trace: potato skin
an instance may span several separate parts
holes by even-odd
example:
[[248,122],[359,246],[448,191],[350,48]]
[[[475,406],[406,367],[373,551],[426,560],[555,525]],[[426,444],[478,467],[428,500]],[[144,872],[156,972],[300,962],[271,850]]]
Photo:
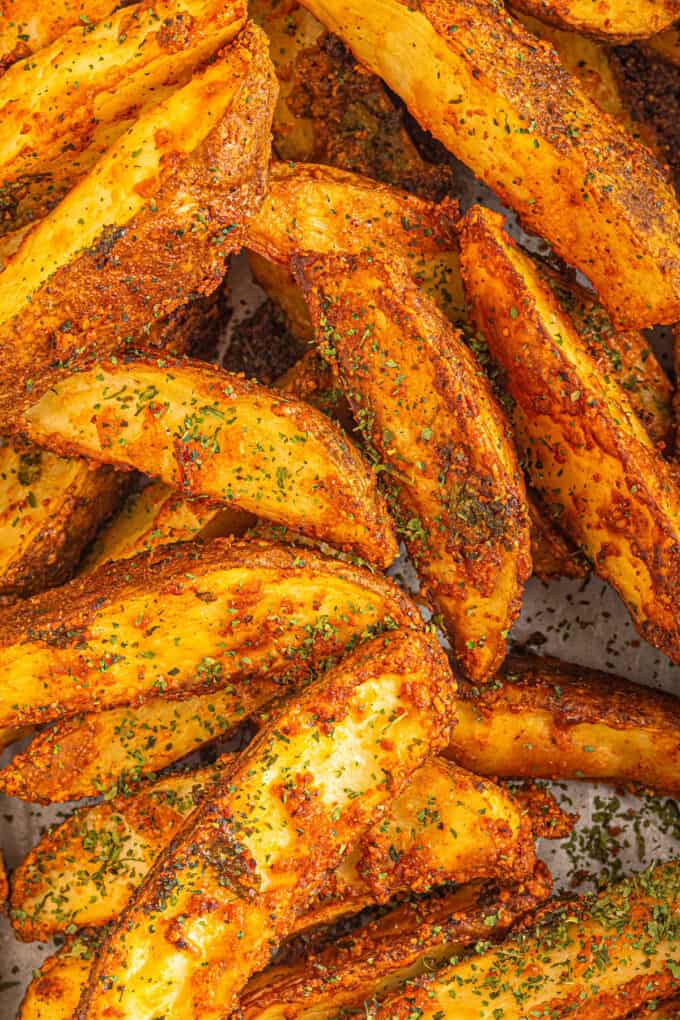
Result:
[[651,154],[587,97],[576,79],[563,70],[555,51],[535,38],[510,17],[500,0],[420,0],[414,6],[400,0],[305,0],[305,6],[348,44],[358,58],[401,96],[417,119],[517,212],[527,230],[543,236],[566,261],[578,268],[589,278],[617,324],[639,327],[680,320],[680,215],[673,189]]
[[516,438],[531,481],[566,532],[585,552],[598,574],[613,585],[624,600],[642,636],[675,661],[680,663],[680,629],[677,612],[680,601],[680,494],[670,466],[658,455],[645,429],[638,420],[624,390],[608,375],[602,375],[577,333],[534,268],[503,230],[503,217],[475,206],[465,217],[461,234],[461,269],[476,321],[504,375],[504,385],[514,401],[513,418]]
[[647,38],[663,31],[680,17],[680,6],[676,0],[634,0],[633,4],[625,0],[606,0],[594,4],[589,0],[513,0],[513,5],[529,14],[550,24],[572,31],[580,32],[608,42],[623,42]]
[[318,1020],[344,1015],[343,1010],[362,1009],[363,1003],[381,998],[407,978],[411,979],[475,943],[498,939],[526,914],[539,906],[549,895],[551,883],[546,869],[542,865],[529,880],[506,890],[469,885],[441,897],[397,906],[382,918],[338,939],[335,943],[295,964],[271,968],[250,981],[240,998],[240,1016],[245,1020],[303,1020],[308,1016]]
[[245,510],[356,554],[385,568],[391,564],[398,552],[393,526],[372,472],[345,434],[327,417],[301,401],[218,368],[193,361],[154,358],[144,355],[101,361],[94,367],[58,381],[15,425],[25,430],[32,440],[62,453],[84,456],[154,475],[189,496],[206,496],[229,507]]
[[[143,335],[154,321],[198,295],[212,292],[224,276],[226,257],[243,244],[242,225],[262,198],[266,184],[271,119],[277,88],[263,35],[251,25],[220,58],[146,118],[121,140],[52,213],[31,230],[0,276],[2,300],[11,295],[0,330],[0,418],[8,425],[22,401],[25,407],[53,381],[82,362],[84,350],[101,357],[129,338]],[[125,149],[142,133],[155,155],[171,145],[162,124],[188,91],[187,103],[211,103],[223,113],[194,150],[172,159],[167,154],[161,169],[150,177],[144,197],[133,193],[139,211],[130,218],[127,207],[112,201],[108,228],[83,249],[81,238],[101,220],[93,215],[75,234],[73,227],[105,180],[130,185],[132,155]],[[41,283],[47,251],[52,258],[67,250],[76,253]],[[63,242],[55,252],[53,234],[57,231]]]
[[[536,863],[531,819],[507,791],[438,757],[420,767],[386,809],[381,820],[364,832],[339,868],[324,881],[320,894],[297,920],[294,930],[301,931],[336,920],[409,890],[424,892],[441,883],[491,880],[508,886],[529,880]],[[13,874],[11,909],[12,923],[19,939],[44,941],[75,926],[99,926],[115,918],[125,907],[159,855],[166,851],[188,814],[209,795],[226,770],[234,766],[233,756],[225,755],[212,766],[167,776],[106,801],[80,809],[45,835]]]
[[680,698],[606,674],[549,658],[510,655],[492,683],[480,689],[465,685],[461,686],[456,725],[447,754],[460,765],[482,775],[523,778],[605,780],[619,784],[628,783],[672,795],[680,794]]
[[430,978],[421,978],[377,1008],[365,1010],[371,1020],[489,1020],[515,1020],[521,1017],[568,1016],[574,1020],[619,1020],[646,1003],[672,994],[678,990],[678,979],[674,977],[680,921],[680,864],[674,860],[609,887],[596,897],[584,897],[557,908],[536,929],[519,933],[500,946],[444,968]]
[[508,425],[479,366],[454,329],[410,279],[406,263],[387,264],[372,256],[328,259],[300,263],[298,274],[310,306],[320,352],[334,366],[374,463],[385,465],[383,475],[397,525],[430,596],[442,615],[459,663],[468,676],[483,680],[492,674],[505,656],[505,635],[519,611],[524,582],[530,573],[529,534],[524,485],[509,436]]
[[[109,1016],[147,1020],[167,1011],[177,1020],[193,1017],[222,1018],[236,1006],[236,997],[252,974],[267,963],[272,947],[290,932],[296,917],[311,901],[324,875],[339,863],[345,850],[382,811],[426,757],[444,744],[455,685],[446,659],[434,636],[409,631],[386,634],[366,644],[280,709],[212,794],[191,816],[170,849],[158,862],[104,944],[75,1016],[80,1020]],[[113,984],[101,977],[114,974]]]
[[248,677],[304,678],[321,659],[336,655],[368,628],[399,625],[422,625],[415,606],[384,578],[315,554],[262,542],[244,542],[216,539],[207,545],[182,543],[130,561],[108,564],[85,579],[78,579],[4,610],[0,648],[0,725],[46,721],[82,711],[139,703],[162,692],[165,698],[181,698],[200,691],[211,691]]

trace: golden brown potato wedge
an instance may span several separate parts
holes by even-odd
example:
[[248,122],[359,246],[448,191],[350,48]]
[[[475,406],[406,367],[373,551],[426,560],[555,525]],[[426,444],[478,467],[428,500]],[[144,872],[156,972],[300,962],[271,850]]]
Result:
[[590,0],[512,0],[514,6],[550,24],[570,30],[601,38],[606,41],[630,41],[637,38],[645,39],[662,31],[680,17],[680,4],[675,0],[605,0],[595,3]]
[[588,576],[589,564],[580,552],[553,523],[540,499],[529,489],[526,496],[530,523],[532,573],[541,580],[546,581],[559,577],[578,578]]
[[[387,808],[381,820],[364,833],[299,920],[296,931],[327,923],[408,890],[423,892],[440,883],[492,879],[507,886],[530,877],[536,862],[530,817],[505,789],[438,758],[421,766]],[[166,850],[186,817],[234,762],[228,754],[211,767],[170,775],[144,786],[135,794],[124,793],[109,801],[82,808],[42,838],[12,875],[12,921],[19,939],[43,941],[74,926],[99,926],[120,914],[160,853]]]
[[278,157],[285,161],[323,164],[359,173],[429,199],[437,200],[456,190],[452,167],[428,163],[422,158],[404,124],[404,111],[396,106],[380,78],[360,67],[338,39],[327,34],[324,27],[310,12],[291,0],[256,0],[249,4],[249,14],[263,28],[270,40],[270,54],[281,87],[273,124],[273,147]]
[[0,10],[0,74],[13,63],[48,45],[73,27],[79,26],[83,34],[92,30],[93,24],[100,21],[117,7],[123,5],[114,0],[60,0],[47,4],[36,4],[34,0],[3,0]]
[[246,22],[247,10],[244,0],[162,0],[153,4],[145,1],[107,15],[97,23],[76,26],[28,60],[17,63],[0,78],[0,105],[4,130],[0,144],[0,220],[9,231],[45,215],[147,109],[164,100],[190,79],[193,71],[237,35]]
[[250,980],[240,999],[240,1016],[245,1020],[327,1020],[347,1015],[361,1015],[364,1002],[374,1001],[411,979],[456,956],[474,943],[496,940],[527,913],[539,906],[549,896],[550,882],[546,869],[540,868],[527,883],[502,891],[466,886],[442,897],[401,905],[382,918],[342,938],[324,950],[292,965],[273,967]]
[[144,355],[98,362],[97,366],[60,379],[26,414],[17,427],[25,428],[32,441],[66,455],[80,455],[119,466],[136,468],[163,481],[190,496],[204,496],[260,516],[352,552],[385,568],[391,564],[398,552],[393,526],[376,485],[375,475],[341,429],[308,404],[212,366],[189,360],[158,359]]
[[396,588],[380,577],[316,554],[265,543],[216,539],[208,544],[183,543],[131,561],[108,564],[95,573],[10,607],[3,613],[2,660],[0,667],[0,726],[59,719],[77,712],[142,702],[157,695],[178,699],[200,691],[213,692],[239,680],[260,676],[304,678],[321,660],[338,653],[368,628],[421,622],[416,609]]
[[0,602],[11,602],[66,581],[72,574],[86,545],[94,537],[99,525],[116,509],[127,481],[108,466],[91,467],[78,460],[67,460],[28,444],[6,442],[0,444]]
[[328,871],[338,865],[345,851],[369,824],[375,823],[415,769],[446,740],[454,682],[445,657],[434,637],[411,630],[382,635],[360,648],[293,699],[285,703],[203,804],[190,816],[169,851],[162,856],[104,943],[76,1015],[91,1020],[117,1013],[120,1019],[149,1020],[165,1013],[177,1020],[198,1016],[208,1020],[228,1015],[249,977],[266,964],[273,947],[293,929],[296,916],[307,907]]
[[219,737],[229,734],[255,711],[280,694],[282,686],[267,678],[259,678],[176,701],[154,696],[141,705],[97,711],[60,720],[38,732],[25,750],[16,754],[0,772],[0,790],[7,795],[38,803],[66,802],[102,794],[124,793],[146,776],[151,775]]
[[645,1009],[640,1012],[635,1013],[629,1020],[680,1020],[680,997],[674,997],[658,1004],[649,1009]]
[[585,273],[617,323],[635,328],[680,319],[680,215],[673,189],[651,154],[588,98],[577,80],[564,70],[555,51],[539,42],[493,0],[420,0],[416,9],[404,0],[305,0],[305,6],[351,47],[356,56],[402,97],[418,120],[515,209],[527,229],[543,236],[564,259]]
[[492,683],[483,688],[462,687],[456,712],[458,723],[453,731],[448,754],[460,765],[482,775],[521,778],[609,780],[618,783],[631,783],[670,795],[680,795],[680,698],[609,675],[550,658],[510,655]]
[[645,40],[644,46],[650,49],[656,54],[660,55],[666,60],[675,65],[680,67],[680,25],[676,25],[661,33]]
[[335,368],[373,462],[381,470],[399,532],[436,607],[441,612],[458,661],[473,679],[487,679],[505,657],[505,636],[519,611],[524,583],[530,572],[528,516],[523,482],[505,420],[482,371],[456,331],[410,279],[406,263],[367,256],[300,262],[299,277],[309,303],[320,351]]
[[568,1017],[574,1020],[618,1020],[645,1003],[678,990],[677,953],[680,924],[680,862],[674,861],[631,877],[597,895],[566,903],[532,931],[523,932],[497,947],[444,968],[431,977],[420,978],[377,1008],[366,1008],[366,1016],[374,1020],[518,1020],[525,1017]]
[[94,956],[104,937],[105,928],[90,932],[83,932],[67,939],[57,952],[42,962],[40,969],[35,972],[21,1003],[16,1020],[73,1020],[82,991],[86,984],[91,970]]
[[560,524],[591,560],[596,571],[616,588],[626,604],[642,636],[675,661],[680,662],[680,631],[677,609],[680,599],[680,491],[669,465],[658,455],[646,430],[639,421],[623,388],[610,376],[601,373],[572,324],[534,268],[503,230],[503,219],[497,214],[475,206],[465,217],[461,238],[461,268],[476,321],[504,375],[505,385],[514,402],[515,435],[532,482]]
[[212,292],[224,276],[226,256],[241,245],[243,222],[259,203],[265,188],[272,112],[277,90],[263,34],[251,25],[206,69],[141,118],[49,215],[29,232],[0,275],[0,373],[0,416],[13,418],[21,401],[27,404],[58,375],[73,367],[88,349],[100,355],[149,331],[153,323],[197,295]]

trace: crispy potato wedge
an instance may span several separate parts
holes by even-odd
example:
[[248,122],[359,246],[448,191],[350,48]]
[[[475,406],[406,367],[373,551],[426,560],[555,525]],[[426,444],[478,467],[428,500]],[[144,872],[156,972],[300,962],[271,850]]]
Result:
[[16,754],[0,772],[0,790],[7,795],[38,803],[66,802],[118,791],[127,794],[144,776],[150,776],[221,736],[229,734],[255,711],[280,694],[282,686],[265,677],[176,701],[154,696],[141,705],[97,711],[60,720],[38,732],[25,750]]
[[659,157],[654,132],[645,123],[634,119],[629,105],[620,86],[620,75],[612,58],[611,48],[601,42],[572,30],[565,31],[545,23],[530,15],[515,10],[511,12],[529,31],[554,47],[564,68],[579,81],[585,93],[600,107],[619,121],[631,136],[650,148]]
[[21,401],[27,404],[57,377],[82,359],[84,349],[100,355],[150,330],[152,323],[201,293],[212,292],[224,276],[226,256],[241,246],[243,223],[260,201],[265,188],[270,139],[270,121],[277,91],[264,36],[250,25],[219,58],[168,99],[144,114],[53,212],[31,230],[0,275],[0,373],[0,413],[13,418]]
[[235,37],[245,24],[248,11],[244,0],[161,0],[155,3],[144,2],[116,11],[83,31],[83,25],[72,28],[36,55],[11,67],[0,80],[0,108],[4,127],[0,149],[0,221],[10,231],[45,215],[133,124],[141,112],[168,98],[178,86],[186,85],[195,69]]
[[326,873],[339,863],[347,847],[382,814],[390,800],[422,761],[445,742],[455,684],[442,650],[432,636],[407,630],[383,635],[359,649],[285,705],[241,756],[213,793],[189,818],[168,852],[161,857],[104,944],[76,1014],[82,1020],[108,1016],[149,1020],[165,1013],[177,1019],[223,1017],[236,1006],[236,998],[250,976],[266,963],[273,947],[293,929],[296,916],[308,906]]
[[5,906],[9,893],[9,888],[3,853],[0,849],[0,911],[4,911]]
[[327,34],[324,27],[310,12],[291,0],[256,0],[249,4],[249,15],[264,29],[270,40],[270,54],[281,87],[273,124],[273,148],[280,160],[327,165],[359,173],[404,189],[423,198],[437,200],[456,190],[452,167],[425,162],[405,127],[403,110],[396,106],[380,78],[360,67],[337,39]]
[[90,467],[77,460],[67,460],[28,444],[6,442],[0,444],[0,601],[8,603],[66,581],[72,574],[86,545],[94,536],[99,526],[118,506],[127,481],[108,466]]
[[341,430],[308,404],[212,366],[186,360],[157,359],[144,355],[98,362],[97,366],[61,379],[29,410],[20,423],[32,440],[64,454],[74,454],[124,467],[132,467],[159,478],[188,495],[204,496],[263,517],[355,553],[385,568],[391,564],[398,552],[393,526],[377,488],[374,474]]
[[618,590],[643,637],[675,661],[680,663],[680,630],[677,609],[680,599],[680,491],[669,465],[658,455],[646,430],[638,420],[623,388],[607,375],[603,375],[549,289],[541,281],[531,261],[523,255],[504,231],[502,216],[476,206],[465,217],[461,237],[461,268],[476,321],[505,377],[506,389],[514,401],[515,434],[531,480],[560,524],[593,562],[595,570]]
[[469,676],[479,680],[490,676],[505,656],[505,636],[520,608],[523,585],[530,572],[528,515],[523,481],[509,436],[509,427],[479,366],[457,333],[409,277],[407,263],[385,262],[371,256],[307,261],[299,264],[299,277],[308,300],[321,353],[334,365],[372,459],[381,468],[399,532],[435,605],[441,613],[459,663]]
[[241,996],[239,1016],[246,1020],[327,1020],[362,1010],[365,1001],[374,1001],[436,965],[458,955],[471,944],[498,938],[527,913],[539,906],[549,895],[550,879],[542,866],[529,881],[508,890],[499,890],[470,885],[438,898],[401,905],[382,918],[340,939],[333,945],[295,964],[271,968],[251,980]]
[[42,962],[40,969],[35,972],[22,1000],[16,1020],[73,1020],[80,996],[89,976],[95,952],[103,940],[105,928],[90,932],[83,932],[67,939],[57,952]]
[[418,120],[515,209],[527,229],[543,236],[563,258],[580,269],[593,283],[601,299],[618,324],[636,328],[680,319],[680,215],[672,187],[650,153],[628,136],[624,129],[589,99],[576,79],[563,69],[555,51],[535,38],[492,0],[420,0],[416,7],[400,0],[305,0],[305,6],[351,47],[356,56],[402,97]]
[[680,1020],[680,997],[675,997],[653,1007],[634,1014],[629,1020]]
[[574,1020],[618,1020],[645,1003],[676,991],[679,981],[672,973],[677,969],[677,951],[680,934],[680,862],[674,861],[620,882],[598,895],[567,903],[533,931],[522,932],[500,946],[444,968],[430,978],[420,978],[377,1008],[366,1008],[366,1016],[374,1020],[488,1020],[517,1020],[521,1017],[568,1016]]
[[0,9],[0,75],[13,63],[48,45],[73,27],[79,26],[84,34],[92,29],[93,24],[101,20],[121,4],[114,0],[57,0],[49,4],[36,5],[35,0],[4,0]]
[[533,574],[541,580],[546,581],[559,577],[579,578],[587,576],[590,567],[580,552],[551,521],[544,506],[538,497],[530,489],[527,493],[527,506],[529,514],[531,544],[530,548]]
[[676,66],[680,66],[680,25],[675,25],[661,33],[645,40],[644,46]]
[[680,700],[670,694],[630,682],[614,676],[549,658],[511,655],[492,683],[482,689],[463,686],[456,712],[457,721],[447,753],[459,764],[481,775],[521,778],[609,780],[618,783],[632,783],[673,795],[680,794]]
[[365,571],[316,554],[265,543],[216,539],[208,544],[182,543],[136,559],[109,564],[93,574],[9,608],[3,613],[2,660],[0,667],[0,726],[46,721],[84,711],[141,702],[155,696],[180,699],[192,693],[214,691],[236,681],[257,676],[303,678],[323,660],[338,653],[372,627],[421,623],[416,608],[390,583]]
[[[365,832],[333,875],[328,878],[319,897],[300,916],[296,931],[327,923],[408,890],[423,892],[440,883],[492,879],[506,885],[527,880],[536,864],[531,819],[505,789],[438,758],[420,767],[385,811],[382,820]],[[144,786],[137,794],[124,793],[109,801],[82,808],[42,838],[13,874],[11,912],[14,928],[20,939],[45,941],[57,933],[72,930],[72,926],[98,926],[115,918],[124,908],[160,853],[166,850],[187,816],[233,763],[229,755],[207,768],[170,775]]]
[[606,41],[631,41],[635,39],[645,39],[664,30],[680,17],[680,5],[677,0],[607,0],[593,4],[592,0],[512,0],[514,6],[548,23],[570,30],[601,38]]

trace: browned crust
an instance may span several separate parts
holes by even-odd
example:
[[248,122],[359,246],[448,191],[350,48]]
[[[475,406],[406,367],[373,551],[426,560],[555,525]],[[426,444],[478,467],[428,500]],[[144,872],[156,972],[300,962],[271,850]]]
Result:
[[[17,703],[6,723],[53,719],[92,708],[98,690],[100,707],[144,701],[158,692],[152,689],[129,690],[127,696],[110,694],[108,677],[116,668],[115,661],[101,673],[98,660],[90,661],[87,644],[101,612],[111,613],[137,595],[166,598],[188,591],[212,601],[210,571],[246,567],[249,575],[248,589],[234,594],[233,606],[248,622],[248,610],[260,589],[258,570],[267,569],[281,584],[281,616],[270,618],[258,637],[258,643],[249,642],[250,658],[225,660],[220,669],[222,683],[275,669],[291,677],[307,675],[312,667],[338,652],[368,624],[391,620],[396,625],[421,626],[417,608],[392,583],[382,577],[314,553],[261,542],[233,542],[228,539],[216,539],[208,544],[182,543],[130,560],[107,564],[91,574],[7,608],[2,614],[1,648],[21,647],[22,654],[31,648],[54,659],[54,667],[71,670],[71,677],[90,678],[89,688],[73,682],[67,687],[58,681],[42,707],[29,709]],[[304,638],[302,633],[294,636],[297,624],[285,616],[288,603],[283,594],[287,584],[302,594],[305,577],[317,582],[323,576],[339,578],[355,590],[356,620],[350,621],[349,606],[343,608],[343,616]],[[180,685],[167,675],[165,697],[182,697],[191,691],[210,690],[216,686],[211,669],[185,677]],[[138,636],[143,635],[144,620],[139,620]],[[214,651],[219,652],[220,642],[216,634]],[[153,678],[146,677],[147,689]]]
[[337,372],[374,464],[384,465],[385,484],[393,502],[393,516],[422,579],[443,616],[459,662],[469,676],[485,680],[498,666],[505,655],[505,635],[519,612],[524,583],[530,573],[529,534],[524,484],[509,436],[509,427],[476,361],[451,325],[410,279],[406,262],[389,264],[374,256],[335,257],[294,264],[311,310],[320,351]]
[[665,30],[680,16],[680,6],[676,0],[637,0],[633,3],[628,3],[623,0],[606,0],[589,4],[572,0],[513,0],[514,5],[519,9],[541,20],[567,30],[578,32],[601,39],[606,42],[628,42],[638,39],[646,39]]
[[[224,277],[226,257],[244,243],[244,222],[258,206],[265,192],[270,146],[270,127],[276,95],[276,83],[263,34],[252,25],[243,31],[226,53],[242,83],[226,115],[194,152],[177,161],[148,205],[121,230],[116,230],[58,270],[34,294],[26,309],[0,328],[0,416],[13,417],[20,404],[27,405],[56,379],[80,364],[85,349],[100,357],[128,340],[137,340],[157,318],[169,314],[174,308],[214,289]],[[195,210],[201,206],[204,225],[196,230]]]

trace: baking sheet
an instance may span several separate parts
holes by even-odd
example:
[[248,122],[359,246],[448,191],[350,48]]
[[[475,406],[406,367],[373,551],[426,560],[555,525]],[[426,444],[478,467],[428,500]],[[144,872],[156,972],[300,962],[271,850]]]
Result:
[[[680,694],[680,670],[638,636],[617,594],[595,576],[586,582],[562,580],[545,585],[532,578],[527,586],[521,616],[510,637],[537,652],[552,655],[586,666],[608,670],[637,681]],[[578,813],[580,819],[575,836],[563,841],[540,841],[539,852],[552,870],[558,889],[588,889],[593,872],[607,877],[636,870],[657,860],[680,856],[680,815],[676,802],[657,798],[642,799],[599,784],[547,784],[567,810]],[[0,1020],[13,1020],[24,990],[41,961],[54,950],[54,944],[20,943],[14,939],[7,916],[0,917]],[[9,870],[17,865],[47,826],[66,817],[69,805],[43,807],[0,796],[0,840]],[[231,272],[232,303],[235,309],[223,338],[223,349],[246,316],[263,300],[263,294],[249,276],[245,258],[235,258]],[[481,199],[486,204],[501,209],[496,200],[462,167],[459,173],[459,191],[464,206]],[[412,585],[414,577],[407,562],[399,562],[391,572]],[[660,334],[656,341],[664,347],[664,336]],[[668,358],[668,349],[663,349],[664,361]],[[5,751],[2,763],[13,751]],[[515,226],[512,233],[522,234]]]

